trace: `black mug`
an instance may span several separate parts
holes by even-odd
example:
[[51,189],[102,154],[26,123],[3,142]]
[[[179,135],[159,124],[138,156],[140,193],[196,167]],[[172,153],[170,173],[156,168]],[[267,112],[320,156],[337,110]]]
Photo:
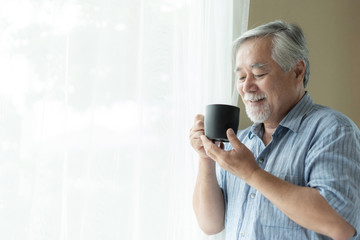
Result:
[[229,128],[232,128],[236,134],[238,129],[239,121],[240,108],[236,106],[220,104],[211,104],[206,106],[205,113],[205,136],[214,141],[229,142],[227,137],[226,132]]

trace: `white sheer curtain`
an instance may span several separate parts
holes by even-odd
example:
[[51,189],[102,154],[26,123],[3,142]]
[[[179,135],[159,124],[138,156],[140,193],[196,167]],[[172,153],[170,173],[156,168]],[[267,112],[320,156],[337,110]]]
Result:
[[197,160],[188,142],[188,134],[194,115],[203,112],[205,104],[212,102],[237,103],[232,84],[230,48],[233,37],[233,13],[242,14],[241,31],[247,27],[248,0],[243,0],[238,10],[233,8],[233,1],[203,0],[117,0],[15,0],[1,2],[0,15],[0,239],[38,240],[43,239],[84,239],[88,240],[125,239],[199,239],[203,237],[198,228],[192,210],[191,199],[196,173]]

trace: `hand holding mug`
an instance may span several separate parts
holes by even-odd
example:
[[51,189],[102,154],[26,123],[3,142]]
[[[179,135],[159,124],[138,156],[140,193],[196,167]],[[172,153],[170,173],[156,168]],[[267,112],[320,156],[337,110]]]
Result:
[[193,127],[191,128],[189,137],[191,145],[196,152],[198,153],[200,158],[209,158],[206,153],[204,149],[203,144],[200,138],[201,136],[205,134],[204,125],[204,115],[199,114],[195,116],[194,123]]

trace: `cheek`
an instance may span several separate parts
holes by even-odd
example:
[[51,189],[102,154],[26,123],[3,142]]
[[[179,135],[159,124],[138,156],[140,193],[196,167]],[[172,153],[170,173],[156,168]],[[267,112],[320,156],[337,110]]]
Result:
[[281,105],[282,100],[282,96],[278,96],[280,95],[276,92],[274,90],[271,95],[268,98],[268,103],[271,109],[273,109],[273,110],[277,108]]
[[242,84],[241,84],[237,82],[236,85],[237,90],[240,95],[242,96],[243,94],[242,88]]
[[244,98],[244,93],[241,88],[237,88],[238,93],[243,101]]

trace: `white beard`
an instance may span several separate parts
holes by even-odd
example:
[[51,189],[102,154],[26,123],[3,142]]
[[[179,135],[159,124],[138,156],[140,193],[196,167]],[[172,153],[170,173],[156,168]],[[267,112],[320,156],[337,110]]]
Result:
[[[252,106],[245,104],[245,107],[247,115],[252,122],[257,123],[262,123],[267,120],[270,116],[271,112],[270,107],[267,101],[266,100],[259,106]],[[260,95],[245,93],[244,98],[244,102],[247,101],[252,100],[250,101],[255,101],[266,98],[266,95]]]

